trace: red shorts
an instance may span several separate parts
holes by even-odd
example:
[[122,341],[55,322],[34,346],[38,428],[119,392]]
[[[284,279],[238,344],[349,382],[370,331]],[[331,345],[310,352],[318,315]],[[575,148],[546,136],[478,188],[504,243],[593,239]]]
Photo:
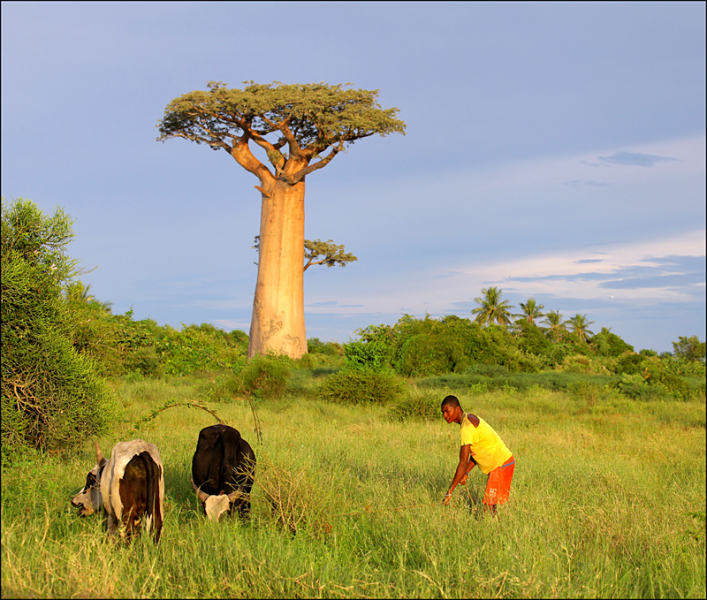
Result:
[[513,474],[514,470],[515,460],[512,455],[502,466],[495,469],[488,475],[488,479],[485,494],[482,503],[489,505],[503,504],[508,501]]

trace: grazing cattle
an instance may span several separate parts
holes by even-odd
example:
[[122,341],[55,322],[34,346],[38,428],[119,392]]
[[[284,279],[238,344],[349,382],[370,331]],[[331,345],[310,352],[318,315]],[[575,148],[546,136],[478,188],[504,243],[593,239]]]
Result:
[[97,465],[88,473],[85,488],[71,500],[72,504],[78,508],[81,516],[92,514],[104,509],[107,515],[109,532],[112,536],[117,532],[131,540],[133,535],[143,530],[151,532],[155,542],[159,542],[163,521],[163,508],[164,488],[163,469],[157,446],[139,439],[128,442],[119,442],[113,448],[109,462],[105,459],[96,442]]
[[217,521],[227,511],[230,515],[236,507],[241,517],[248,517],[250,512],[250,494],[253,483],[256,460],[253,450],[236,429],[219,423],[201,430],[192,463],[192,485],[204,507],[208,518]]

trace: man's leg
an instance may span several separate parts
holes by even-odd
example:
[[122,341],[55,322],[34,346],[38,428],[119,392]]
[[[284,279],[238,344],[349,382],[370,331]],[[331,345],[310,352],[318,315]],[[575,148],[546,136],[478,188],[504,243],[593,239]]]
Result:
[[493,517],[497,515],[497,506],[508,501],[515,463],[515,459],[511,457],[500,467],[496,469],[489,474],[485,494],[482,502]]

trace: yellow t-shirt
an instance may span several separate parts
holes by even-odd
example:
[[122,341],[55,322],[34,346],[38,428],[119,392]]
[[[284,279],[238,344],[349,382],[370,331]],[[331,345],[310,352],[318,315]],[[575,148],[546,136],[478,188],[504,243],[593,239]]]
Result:
[[478,427],[473,424],[465,414],[461,427],[461,445],[470,445],[471,455],[483,473],[488,474],[502,465],[513,455],[492,427],[485,421],[477,416],[479,423]]

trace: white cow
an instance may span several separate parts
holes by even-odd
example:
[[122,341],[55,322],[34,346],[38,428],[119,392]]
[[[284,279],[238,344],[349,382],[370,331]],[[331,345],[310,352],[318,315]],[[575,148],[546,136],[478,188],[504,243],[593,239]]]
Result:
[[85,488],[71,500],[72,504],[78,508],[81,516],[99,512],[102,507],[108,517],[108,533],[126,535],[130,539],[132,535],[143,530],[151,532],[155,541],[159,541],[163,522],[163,508],[164,488],[163,469],[158,449],[155,445],[139,439],[126,442],[119,442],[113,448],[110,460],[106,461],[96,442],[97,465],[88,473]]

